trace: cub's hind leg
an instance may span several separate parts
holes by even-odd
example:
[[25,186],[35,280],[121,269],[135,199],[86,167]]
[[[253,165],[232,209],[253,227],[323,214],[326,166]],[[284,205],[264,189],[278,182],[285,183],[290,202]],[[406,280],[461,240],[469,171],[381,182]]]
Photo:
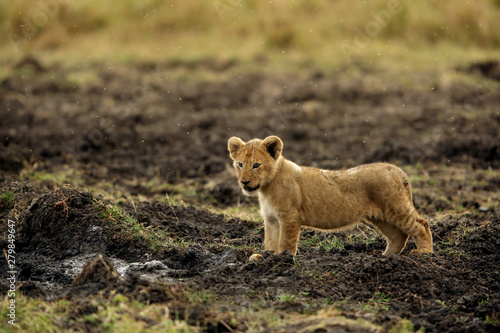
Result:
[[433,243],[432,236],[428,221],[423,218],[415,211],[407,222],[406,226],[403,226],[404,230],[406,231],[413,237],[417,247],[417,249],[412,252],[425,253],[433,253]]
[[392,225],[384,221],[373,219],[368,221],[376,227],[387,240],[387,244],[385,252],[382,254],[386,255],[393,254],[398,254],[402,251],[406,244],[409,235],[403,231]]
[[418,249],[411,252],[426,253],[433,253],[433,244],[431,231],[429,227],[429,223],[417,213],[417,211],[413,208],[403,214],[393,215],[388,217],[392,224],[404,232],[412,236]]

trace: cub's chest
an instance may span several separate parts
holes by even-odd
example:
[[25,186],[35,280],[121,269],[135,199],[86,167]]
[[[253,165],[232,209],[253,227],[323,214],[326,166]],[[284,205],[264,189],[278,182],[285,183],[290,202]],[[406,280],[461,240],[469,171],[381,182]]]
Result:
[[261,213],[264,217],[271,218],[277,218],[278,214],[277,213],[277,209],[273,206],[269,200],[262,196],[260,196],[259,199],[261,211]]

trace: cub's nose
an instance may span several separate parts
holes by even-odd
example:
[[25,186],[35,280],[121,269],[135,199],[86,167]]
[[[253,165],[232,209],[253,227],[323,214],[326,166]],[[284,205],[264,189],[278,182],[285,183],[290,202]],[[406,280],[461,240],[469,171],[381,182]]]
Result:
[[250,179],[249,181],[241,181],[242,184],[246,186],[247,185],[250,183]]

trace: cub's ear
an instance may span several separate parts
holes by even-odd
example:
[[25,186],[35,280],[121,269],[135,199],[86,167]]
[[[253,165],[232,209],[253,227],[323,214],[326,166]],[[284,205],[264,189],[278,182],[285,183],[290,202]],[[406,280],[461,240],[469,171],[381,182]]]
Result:
[[230,154],[230,157],[234,160],[239,149],[241,149],[245,143],[239,138],[235,137],[231,137],[228,142],[228,150]]
[[265,139],[264,140],[262,144],[263,146],[273,159],[276,160],[280,157],[281,154],[283,149],[283,143],[279,137],[275,136],[270,136]]

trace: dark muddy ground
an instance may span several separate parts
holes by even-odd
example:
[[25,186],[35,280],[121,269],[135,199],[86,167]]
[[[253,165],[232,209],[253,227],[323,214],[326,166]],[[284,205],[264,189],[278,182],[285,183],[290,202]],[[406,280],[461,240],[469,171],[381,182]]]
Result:
[[[170,67],[147,66],[91,70],[96,79],[85,83],[72,79],[83,69],[67,70],[34,66],[28,60],[0,84],[0,137],[4,141],[0,151],[1,192],[0,225],[6,231],[7,218],[17,222],[17,277],[20,291],[27,296],[51,300],[67,297],[76,307],[59,325],[64,330],[101,331],[99,324],[76,320],[97,310],[88,299],[98,296],[105,299],[117,291],[142,303],[168,303],[171,316],[207,331],[245,331],[257,327],[235,317],[244,310],[273,309],[283,321],[274,326],[264,320],[258,325],[260,331],[338,332],[342,331],[373,332],[398,327],[404,317],[427,332],[497,332],[500,314],[500,184],[498,168],[500,164],[500,94],[493,81],[485,82],[473,67],[459,75],[474,77],[475,85],[465,80],[438,80],[433,72],[412,75],[412,85],[382,79],[384,73],[368,72],[356,76],[346,70],[333,73],[279,74],[220,72],[220,80],[169,78]],[[240,195],[231,171],[225,143],[230,136],[241,136],[245,140],[270,134],[280,135],[285,144],[284,156],[299,163],[326,168],[342,168],[379,160],[397,163],[411,176],[416,206],[431,221],[436,253],[418,257],[408,255],[414,244],[410,241],[403,255],[382,257],[385,241],[366,225],[349,232],[327,233],[303,230],[298,256],[265,254],[261,263],[247,263],[248,256],[262,249],[263,232],[259,222],[211,212],[233,206],[243,210],[258,203]],[[114,222],[126,216],[133,217],[141,226],[160,231],[161,245]],[[182,195],[184,186],[195,192],[188,205],[177,205],[164,197]],[[191,295],[211,295],[210,301],[192,299]],[[1,232],[0,248],[6,248],[6,233]],[[119,207],[122,215],[115,217],[109,207]],[[7,272],[7,263],[1,260],[0,272]],[[7,291],[6,279],[2,277],[0,289]]]

